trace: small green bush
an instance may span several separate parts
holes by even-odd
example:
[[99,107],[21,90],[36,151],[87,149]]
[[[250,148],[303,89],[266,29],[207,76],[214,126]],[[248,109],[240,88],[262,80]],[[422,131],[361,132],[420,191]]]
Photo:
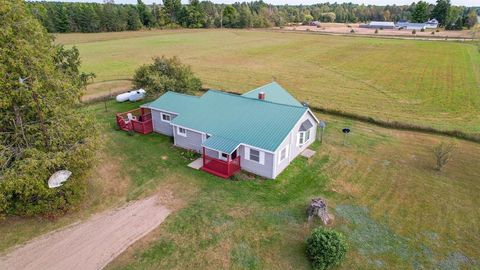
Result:
[[413,36],[414,35],[416,34],[416,30],[414,29],[412,32]]
[[307,257],[311,260],[313,268],[317,270],[321,270],[328,269],[333,266],[339,265],[345,258],[347,250],[347,246],[345,238],[342,234],[336,231],[319,227],[313,231],[311,235],[307,240]]
[[355,31],[356,30],[352,29],[351,28],[350,33],[355,33]]

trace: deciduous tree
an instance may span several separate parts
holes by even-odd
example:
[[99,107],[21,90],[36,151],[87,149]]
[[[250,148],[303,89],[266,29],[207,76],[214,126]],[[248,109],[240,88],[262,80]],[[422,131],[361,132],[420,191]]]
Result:
[[[80,64],[78,50],[74,49],[69,50],[53,45],[53,39],[38,22],[28,13],[22,0],[10,0],[0,4],[0,24],[3,28],[0,32],[0,124],[0,195],[0,201],[4,201],[3,213],[14,215],[29,215],[42,214],[53,215],[72,208],[80,200],[85,189],[84,178],[93,160],[95,141],[95,132],[94,125],[86,115],[78,110],[77,106],[84,87],[90,75],[81,73],[78,68]],[[54,172],[61,169],[67,169],[73,173],[68,182],[61,187],[53,189],[48,189],[47,180]]]

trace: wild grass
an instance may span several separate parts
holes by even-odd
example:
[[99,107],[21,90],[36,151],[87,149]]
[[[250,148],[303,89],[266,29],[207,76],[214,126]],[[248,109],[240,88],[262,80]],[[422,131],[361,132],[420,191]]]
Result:
[[480,133],[480,55],[474,44],[453,42],[432,41],[394,40],[375,38],[346,37],[239,30],[186,30],[182,31],[155,31],[116,33],[57,35],[57,42],[71,45],[76,44],[80,50],[83,61],[83,70],[97,73],[96,83],[89,88],[92,94],[108,91],[104,81],[129,79],[139,65],[150,62],[152,57],[157,55],[178,56],[184,62],[191,65],[194,71],[203,81],[206,87],[243,92],[272,81],[272,76],[300,100],[307,101],[314,106],[351,113],[386,121],[394,121],[432,127],[443,130],[456,130],[472,133]]

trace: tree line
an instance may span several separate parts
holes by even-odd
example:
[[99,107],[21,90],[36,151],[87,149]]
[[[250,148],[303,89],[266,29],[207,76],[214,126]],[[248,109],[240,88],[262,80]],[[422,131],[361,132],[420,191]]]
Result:
[[97,3],[31,2],[27,3],[31,12],[43,25],[50,32],[58,33],[75,32],[97,32],[138,30],[142,28],[248,28],[281,27],[290,23],[308,23],[312,21],[347,23],[352,23],[374,21],[391,21],[410,20],[414,22],[424,22],[430,18],[435,18],[439,20],[441,25],[449,29],[459,29],[465,26],[471,28],[477,21],[478,9],[451,5],[449,0],[440,0],[434,5],[421,1],[407,5],[400,6],[394,5],[381,6],[346,3],[325,3],[305,6],[301,5],[294,6],[288,5],[281,6],[268,4],[261,1],[235,3],[231,5],[223,4],[215,4],[209,1],[190,0],[189,4],[182,4],[180,0],[163,0],[162,4],[147,5],[140,0],[135,4],[116,4],[111,0],[106,0],[103,4]]

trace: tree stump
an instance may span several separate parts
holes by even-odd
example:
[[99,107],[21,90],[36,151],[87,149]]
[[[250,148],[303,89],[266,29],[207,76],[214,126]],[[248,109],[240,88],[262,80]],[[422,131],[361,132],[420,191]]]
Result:
[[318,216],[326,226],[330,221],[330,217],[327,210],[327,206],[325,202],[322,198],[315,198],[313,199],[312,199],[310,204],[307,210],[308,219],[309,223],[314,216]]

